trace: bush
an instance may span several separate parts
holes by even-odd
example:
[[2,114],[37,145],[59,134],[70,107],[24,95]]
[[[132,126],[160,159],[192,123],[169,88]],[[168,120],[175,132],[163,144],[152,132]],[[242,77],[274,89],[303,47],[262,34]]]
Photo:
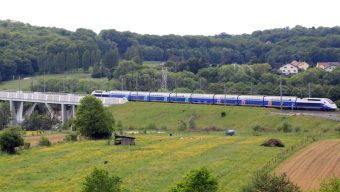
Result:
[[335,177],[331,178],[329,181],[325,181],[327,180],[321,182],[320,187],[320,192],[339,192],[340,190],[340,178]]
[[270,139],[266,141],[262,144],[261,145],[261,146],[272,147],[284,147],[284,145],[282,141],[281,140],[272,138],[273,139]]
[[77,133],[73,132],[69,133],[67,136],[66,134],[65,141],[77,141],[77,137],[78,137]]
[[52,143],[48,140],[49,139],[45,137],[41,137],[40,141],[39,142],[39,146],[50,146],[51,144]]
[[222,111],[224,112],[221,112],[221,116],[222,118],[226,116],[226,112]]
[[292,132],[293,128],[292,130],[292,126],[289,122],[285,121],[284,121],[282,125],[278,128],[278,131],[284,131],[282,132],[287,133]]
[[184,178],[177,183],[178,184],[169,191],[173,192],[213,192],[217,191],[218,187],[218,184],[216,178],[212,177],[207,168],[202,168],[190,171]]
[[294,131],[295,129],[295,132],[300,132],[301,131],[301,127],[295,127]]
[[85,182],[83,184],[83,192],[120,192],[122,191],[121,186],[122,181],[121,180],[118,176],[110,176],[108,172],[108,171],[95,168],[90,175],[85,178]]
[[302,190],[296,185],[291,182],[286,175],[286,174],[277,175],[273,175],[266,173],[268,174],[259,174],[255,177],[250,185],[243,189],[243,192],[302,192]]
[[194,129],[197,128],[196,121],[196,117],[195,116],[191,116],[189,119],[188,124],[190,129]]
[[263,132],[265,130],[261,125],[257,124],[256,124],[252,126],[252,130],[255,132]]
[[187,130],[187,126],[185,122],[181,120],[179,120],[178,123],[178,130],[182,131]]
[[157,128],[155,124],[151,123],[145,127],[147,128],[145,129],[152,130],[156,130]]
[[340,127],[335,128],[335,130],[339,135],[340,133]]
[[26,151],[27,150],[30,148],[30,143],[26,142],[25,142],[23,147]]
[[340,107],[340,100],[338,100],[334,103],[336,103],[337,107]]
[[6,128],[0,135],[0,145],[1,151],[5,152],[9,154],[13,154],[16,152],[15,148],[18,147],[22,146],[24,145],[24,141],[20,133],[20,130],[16,128]]

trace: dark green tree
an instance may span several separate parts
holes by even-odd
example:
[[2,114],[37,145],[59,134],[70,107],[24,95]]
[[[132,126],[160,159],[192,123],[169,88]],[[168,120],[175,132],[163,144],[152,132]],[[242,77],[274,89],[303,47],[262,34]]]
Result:
[[85,182],[83,183],[83,187],[82,192],[118,192],[122,191],[121,186],[122,181],[121,180],[118,176],[111,175],[110,176],[108,171],[95,168],[90,175],[85,178]]
[[11,115],[10,111],[9,104],[5,102],[0,102],[0,130],[4,129],[9,122],[10,120],[10,113]]
[[10,154],[14,154],[16,152],[15,148],[24,145],[24,141],[21,135],[19,130],[16,128],[6,128],[0,135],[0,145],[1,151],[6,152]]
[[212,177],[207,168],[202,168],[193,170],[188,173],[182,180],[177,183],[178,184],[169,191],[173,192],[213,192],[217,191],[218,188],[218,184],[216,178]]
[[22,124],[23,129],[26,130],[32,131],[37,130],[50,130],[52,127],[52,122],[49,117],[42,115],[41,115],[37,113],[33,113],[29,118],[26,118]]
[[100,100],[93,96],[86,96],[82,99],[77,111],[77,115],[75,121],[75,126],[77,130],[79,130],[82,135],[94,139],[108,138],[111,136],[113,129],[113,118],[111,113],[105,108]]
[[111,49],[107,52],[105,53],[103,62],[104,62],[105,67],[109,69],[113,68],[117,66],[118,66],[119,60],[119,53],[117,48],[115,49]]

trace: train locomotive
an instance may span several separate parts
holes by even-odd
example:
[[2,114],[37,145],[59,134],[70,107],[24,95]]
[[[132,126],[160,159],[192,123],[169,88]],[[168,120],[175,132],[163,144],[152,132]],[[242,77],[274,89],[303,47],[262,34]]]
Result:
[[208,104],[221,105],[249,106],[268,107],[274,108],[295,109],[319,110],[326,111],[333,111],[337,109],[336,103],[327,98],[300,98],[293,96],[275,96],[253,95],[236,95],[214,94],[183,93],[153,92],[129,91],[104,91],[96,90],[91,93],[97,97],[104,97],[125,98],[129,101],[157,102],[174,103]]

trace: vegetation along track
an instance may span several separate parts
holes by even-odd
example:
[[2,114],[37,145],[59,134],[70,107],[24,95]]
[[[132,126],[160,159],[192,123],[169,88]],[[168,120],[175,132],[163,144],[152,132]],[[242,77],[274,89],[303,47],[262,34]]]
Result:
[[280,166],[278,168],[278,172],[286,173],[291,180],[298,185],[304,190],[309,190],[318,189],[321,180],[328,179],[334,176],[340,177],[340,140],[338,139],[336,140],[328,140],[319,142],[312,145],[301,151],[301,152],[289,159]]

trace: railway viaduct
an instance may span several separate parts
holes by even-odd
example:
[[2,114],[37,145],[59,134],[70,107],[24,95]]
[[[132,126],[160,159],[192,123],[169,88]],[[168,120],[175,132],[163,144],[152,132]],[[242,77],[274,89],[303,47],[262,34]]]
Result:
[[[76,106],[79,105],[81,100],[85,95],[81,95],[60,93],[47,93],[33,92],[11,91],[0,91],[0,101],[9,101],[10,105],[10,110],[12,122],[10,123],[16,124],[21,123],[28,117],[32,114],[35,108],[38,103],[43,103],[49,111],[51,118],[55,117],[56,113],[54,109],[50,106],[53,104],[60,105],[61,121],[64,122],[71,117],[75,117],[76,113]],[[122,104],[127,102],[126,100],[119,98],[99,98],[102,102],[104,106],[108,106],[114,104]],[[24,103],[32,103],[28,109],[24,110]]]

